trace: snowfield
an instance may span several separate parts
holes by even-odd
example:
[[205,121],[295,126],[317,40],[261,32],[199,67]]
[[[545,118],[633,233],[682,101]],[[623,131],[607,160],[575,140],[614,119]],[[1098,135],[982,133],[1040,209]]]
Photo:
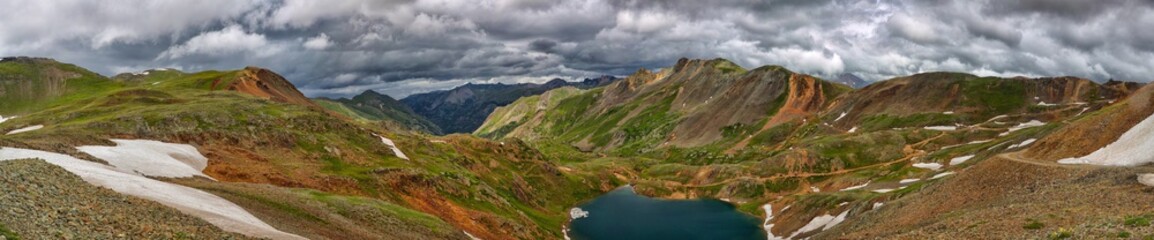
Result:
[[936,171],[940,169],[943,165],[939,163],[915,163],[911,166],[918,168],[919,168]]
[[1024,123],[1020,123],[1019,125],[1012,127],[1008,128],[1007,132],[1000,133],[999,136],[1004,136],[1008,135],[1013,132],[1027,128],[1042,126],[1046,124],[1046,123],[1036,120],[1031,120],[1029,121]]
[[1029,145],[1036,141],[1038,139],[1035,139],[1031,138],[1033,139],[1028,139],[1023,141],[1023,142],[1009,146],[1007,149],[1012,149],[1020,147],[1024,147]]
[[1059,160],[1058,163],[1069,164],[1085,164],[1115,166],[1136,166],[1154,162],[1154,115],[1152,115],[1125,132],[1114,142],[1086,156]]
[[945,131],[953,131],[957,130],[957,127],[955,126],[926,126],[928,127],[924,127],[924,129],[928,130]]
[[383,143],[389,147],[397,157],[401,158],[405,160],[410,160],[396,145],[392,140],[380,135],[372,134],[375,136],[379,137]]
[[1154,174],[1138,174],[1137,177],[1137,181],[1142,184],[1148,186],[1154,186]]
[[207,167],[207,158],[200,153],[196,148],[190,145],[170,143],[148,140],[111,139],[118,146],[80,146],[75,149],[103,160],[113,166],[126,172],[133,172],[152,177],[166,177],[177,178],[198,176],[213,179],[201,172]]
[[296,235],[280,231],[264,222],[237,205],[217,196],[192,188],[150,179],[124,170],[62,154],[35,150],[12,148],[0,148],[0,161],[9,160],[35,158],[42,159],[51,164],[59,166],[72,173],[77,175],[87,182],[96,186],[107,188],[120,193],[154,201],[187,214],[198,217],[226,231],[239,233],[253,237],[277,239],[306,239]]
[[30,126],[18,129],[13,130],[7,133],[6,135],[11,135],[16,134],[33,131],[41,129],[45,126],[42,125],[32,125],[34,126]]
[[11,119],[16,118],[16,116],[8,117],[7,118],[2,115],[0,115],[0,123],[2,123],[6,121]]
[[865,187],[869,185],[872,182],[867,182],[860,185],[853,186],[845,188],[839,191],[847,191],[860,189]]
[[930,179],[938,179],[947,176],[955,174],[955,172],[945,172],[941,173],[935,175]]
[[575,207],[570,209],[569,213],[571,217],[571,219],[575,219],[584,218],[589,216],[589,212],[577,207]]
[[973,155],[966,155],[968,156],[963,156],[954,158],[950,160],[949,165],[952,166],[958,165],[963,163],[968,160],[973,158],[975,156]]
[[773,234],[771,230],[775,226],[772,222],[773,218],[773,214],[772,205],[767,203],[761,207],[766,212],[766,217],[763,223],[763,228],[767,234],[767,240],[784,240],[785,238],[780,237]]
[[798,235],[805,233],[814,231],[819,229],[823,231],[831,228],[844,221],[849,211],[848,210],[841,213],[836,216],[827,215],[823,215],[815,217],[808,223],[797,231],[790,235],[789,239],[794,239]]

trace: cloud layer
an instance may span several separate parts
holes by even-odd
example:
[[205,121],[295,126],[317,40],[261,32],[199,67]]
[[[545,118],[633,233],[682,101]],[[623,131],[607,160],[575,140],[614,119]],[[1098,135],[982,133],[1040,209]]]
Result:
[[930,71],[958,71],[997,76],[1043,76],[1070,75],[1102,80],[1154,81],[1154,30],[1154,0],[997,0],[951,1],[882,0],[870,1],[825,0],[713,1],[679,0],[651,1],[629,0],[463,0],[265,1],[217,0],[187,1],[163,0],[88,1],[79,0],[33,1],[0,0],[0,24],[0,55],[47,56],[86,67],[106,75],[158,67],[173,67],[189,71],[238,68],[248,65],[265,66],[285,75],[310,96],[345,97],[371,88],[398,97],[420,92],[448,88],[469,82],[539,82],[555,77],[570,78],[628,74],[639,68],[664,68],[679,58],[728,58],[743,66],[782,65],[793,70],[826,77],[849,72],[870,80]]

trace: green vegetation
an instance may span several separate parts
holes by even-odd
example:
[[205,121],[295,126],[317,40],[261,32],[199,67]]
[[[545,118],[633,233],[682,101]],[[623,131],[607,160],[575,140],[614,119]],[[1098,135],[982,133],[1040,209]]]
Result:
[[0,224],[0,236],[10,240],[18,240],[20,239],[19,235],[12,231],[7,229],[3,224]]
[[1022,227],[1025,229],[1034,230],[1041,229],[1045,227],[1045,225],[1039,221],[1035,219],[1027,219],[1027,223]]
[[1072,237],[1072,229],[1060,228],[1059,229],[1055,231],[1048,234],[1047,237],[1049,239],[1054,239],[1052,240],[1061,239],[1068,239]]
[[1124,221],[1124,225],[1131,227],[1146,227],[1151,225],[1151,221],[1150,220],[1151,216],[1149,215],[1145,215],[1141,216],[1133,216],[1127,217]]

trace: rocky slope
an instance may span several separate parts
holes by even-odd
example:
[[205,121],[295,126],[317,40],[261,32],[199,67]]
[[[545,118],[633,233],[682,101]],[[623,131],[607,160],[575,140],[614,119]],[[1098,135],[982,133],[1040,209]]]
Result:
[[810,76],[794,73],[780,67],[768,66],[748,71],[724,59],[704,60],[681,59],[674,67],[657,73],[641,70],[619,82],[563,100],[560,107],[545,114],[548,123],[520,125],[509,134],[503,135],[480,131],[475,134],[499,137],[520,137],[533,139],[537,136],[551,136],[562,142],[574,142],[574,146],[586,151],[625,148],[631,151],[649,149],[665,145],[687,147],[703,146],[729,136],[754,134],[786,122],[815,114],[832,99],[850,89],[845,86],[833,84]]
[[530,83],[509,85],[505,84],[468,84],[449,90],[412,95],[400,100],[418,114],[433,122],[446,133],[470,133],[480,126],[488,115],[497,107],[504,106],[522,97],[536,95],[555,88],[570,86],[584,89],[607,85],[617,79],[611,76],[603,76],[598,78],[586,79],[580,82],[569,82],[559,79],[555,79],[543,84],[534,84]]
[[38,160],[0,161],[0,200],[5,204],[0,212],[0,236],[6,235],[11,239],[22,237],[29,239],[55,238],[70,239],[88,238],[99,239],[126,238],[211,239],[249,239],[242,235],[225,232],[201,219],[187,215],[162,205],[146,200],[119,194],[110,190],[93,186],[61,168]]

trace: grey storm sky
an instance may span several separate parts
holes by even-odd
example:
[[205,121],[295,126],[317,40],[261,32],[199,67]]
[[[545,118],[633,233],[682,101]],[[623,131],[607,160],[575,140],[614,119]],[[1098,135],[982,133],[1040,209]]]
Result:
[[1109,79],[1147,82],[1154,79],[1154,0],[888,0],[866,1],[816,0],[652,0],[396,0],[370,1],[116,0],[110,1],[64,0],[24,1],[0,0],[0,56],[46,56],[85,67],[106,75],[163,67],[193,71],[261,66],[282,73],[308,96],[344,97],[370,89],[398,97],[457,86],[467,82],[541,82],[556,77],[571,79],[609,75],[627,75],[641,68],[669,67],[679,58],[727,58],[747,68],[779,64],[792,70],[828,78],[848,72],[872,81],[928,71],[954,71],[993,76],[1078,76],[1103,81]]

